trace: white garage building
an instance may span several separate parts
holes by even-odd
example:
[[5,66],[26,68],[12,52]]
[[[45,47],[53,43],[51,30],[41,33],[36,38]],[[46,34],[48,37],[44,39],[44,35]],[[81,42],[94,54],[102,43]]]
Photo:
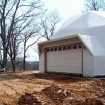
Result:
[[93,11],[89,11],[91,12],[84,13],[68,19],[58,31],[53,35],[52,40],[38,43],[39,53],[39,71],[42,73],[47,72],[64,73],[81,74],[85,77],[104,76],[105,74],[105,12],[101,12],[97,11],[98,12]]

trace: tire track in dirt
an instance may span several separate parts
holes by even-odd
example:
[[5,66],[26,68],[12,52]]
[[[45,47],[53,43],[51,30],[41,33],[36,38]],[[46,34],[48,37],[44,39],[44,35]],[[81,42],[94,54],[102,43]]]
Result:
[[1,81],[2,84],[10,88],[15,91],[17,95],[22,95],[18,92],[17,91],[17,90],[12,87],[12,86],[5,83]]
[[[6,104],[6,105],[16,105],[14,104],[16,100],[18,100],[18,97],[20,97],[19,93],[12,87],[11,86],[7,84],[3,81],[1,82],[0,80],[0,86],[1,84],[0,90],[0,94],[1,98],[0,96],[0,102],[2,102]],[[1,105],[1,104],[0,103],[0,105]],[[4,105],[4,104],[3,103],[3,105]],[[12,103],[13,103],[13,104],[12,104]]]

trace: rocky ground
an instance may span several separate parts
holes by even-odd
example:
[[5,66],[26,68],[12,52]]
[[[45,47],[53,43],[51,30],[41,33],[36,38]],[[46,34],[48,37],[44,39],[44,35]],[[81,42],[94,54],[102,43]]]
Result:
[[27,72],[10,73],[6,73],[0,74],[0,105],[105,105],[105,79],[103,78],[87,78],[71,76],[56,74],[42,74],[37,72],[31,71]]

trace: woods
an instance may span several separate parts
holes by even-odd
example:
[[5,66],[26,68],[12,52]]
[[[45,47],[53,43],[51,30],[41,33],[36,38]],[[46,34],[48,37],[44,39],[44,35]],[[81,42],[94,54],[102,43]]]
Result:
[[[0,29],[1,47],[2,56],[1,65],[3,67],[7,67],[8,60],[9,61],[11,61],[12,66],[12,70],[15,71],[16,69],[16,65],[17,65],[21,62],[19,61],[23,61],[23,70],[25,70],[26,54],[27,50],[32,46],[35,45],[40,38],[47,35],[46,33],[48,30],[46,31],[45,29],[44,35],[42,31],[46,28],[41,24],[47,24],[45,23],[51,24],[52,28],[48,31],[52,32],[50,36],[54,33],[56,24],[57,24],[60,17],[58,14],[50,13],[50,15],[45,16],[45,13],[46,15],[48,11],[44,5],[45,4],[41,2],[41,0],[30,1],[26,0],[1,0],[0,3]],[[28,44],[28,42],[30,38],[34,38],[34,42],[30,44]],[[58,18],[58,20],[54,21],[56,20],[49,21],[50,17],[53,17],[53,20],[54,19]],[[41,16],[46,17],[46,21],[41,21],[43,20]],[[49,28],[49,25],[46,25],[47,28]],[[56,16],[54,17],[52,16]],[[48,41],[48,38],[47,39]]]

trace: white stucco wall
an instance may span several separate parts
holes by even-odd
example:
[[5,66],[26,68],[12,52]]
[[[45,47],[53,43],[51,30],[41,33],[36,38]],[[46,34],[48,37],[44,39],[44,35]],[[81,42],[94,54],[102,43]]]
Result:
[[84,48],[83,51],[83,76],[86,77],[93,77],[94,75],[94,57],[87,48]]
[[40,73],[44,73],[44,53],[43,51],[40,55],[39,60],[39,71]]
[[101,76],[105,75],[105,56],[93,56],[87,48],[84,48],[83,51],[83,76],[86,77],[88,77]]
[[105,56],[95,56],[94,59],[94,66],[95,72],[94,70],[94,75],[97,76],[101,75],[101,76],[105,75]]

